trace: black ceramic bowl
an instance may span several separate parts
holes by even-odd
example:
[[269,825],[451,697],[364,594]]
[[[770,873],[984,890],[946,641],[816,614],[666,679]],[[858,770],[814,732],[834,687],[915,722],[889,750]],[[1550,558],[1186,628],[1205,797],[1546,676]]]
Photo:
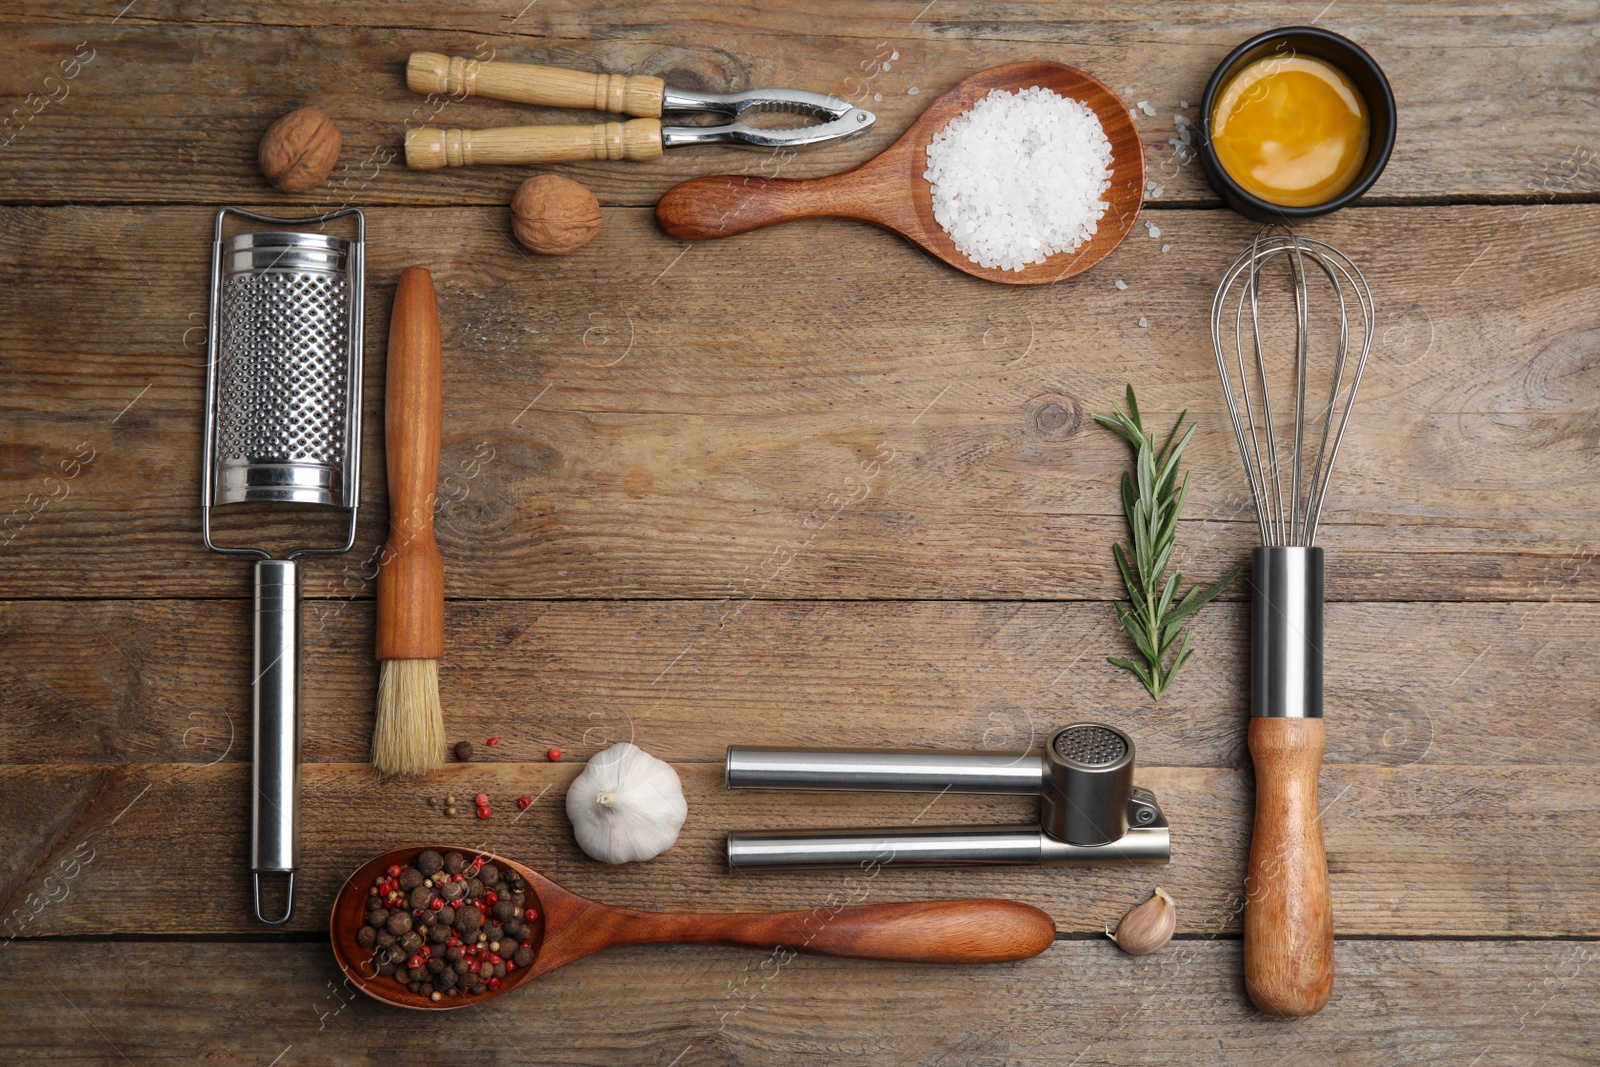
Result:
[[[1397,125],[1394,97],[1386,76],[1368,53],[1353,42],[1338,34],[1314,27],[1288,27],[1262,33],[1242,43],[1218,65],[1207,84],[1201,103],[1199,156],[1210,183],[1230,207],[1244,215],[1263,222],[1292,221],[1326,214],[1352,203],[1372,186],[1387,165],[1395,141]],[[1269,202],[1245,190],[1227,174],[1212,146],[1211,114],[1217,97],[1236,73],[1254,61],[1274,55],[1307,55],[1325,61],[1343,73],[1362,95],[1368,108],[1371,133],[1365,162],[1355,182],[1341,194],[1323,203],[1305,206],[1287,206]]]

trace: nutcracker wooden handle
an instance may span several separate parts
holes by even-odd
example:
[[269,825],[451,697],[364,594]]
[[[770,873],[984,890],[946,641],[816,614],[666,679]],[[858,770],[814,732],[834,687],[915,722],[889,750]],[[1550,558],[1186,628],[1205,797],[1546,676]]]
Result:
[[1261,1011],[1274,1015],[1302,1016],[1317,1013],[1329,999],[1334,977],[1334,943],[1329,881],[1318,805],[1318,777],[1324,749],[1323,721],[1319,718],[1251,717],[1247,738],[1255,769],[1257,799],[1244,914],[1244,964],[1247,993]]
[[515,165],[606,160],[650,160],[662,156],[661,124],[657,119],[641,118],[622,123],[509,127],[481,130],[422,128],[408,130],[406,138],[406,161],[408,168],[422,170],[474,165]]
[[401,275],[392,311],[386,368],[385,437],[391,531],[378,565],[376,651],[379,660],[421,659],[434,661],[442,657],[444,591],[442,558],[435,539],[433,520],[442,431],[442,361],[440,331],[434,287],[428,270],[408,267]]
[[426,52],[412,53],[407,64],[407,85],[414,91],[460,97],[477,96],[542,106],[589,109],[641,117],[661,117],[665,82],[657,77],[596,74],[546,66],[498,61],[486,61]]

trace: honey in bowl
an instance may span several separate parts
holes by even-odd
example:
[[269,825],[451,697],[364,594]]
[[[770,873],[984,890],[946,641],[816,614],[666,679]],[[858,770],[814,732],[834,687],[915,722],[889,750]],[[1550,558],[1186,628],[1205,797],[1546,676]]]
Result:
[[1211,117],[1212,148],[1230,177],[1248,192],[1273,204],[1295,207],[1315,206],[1335,198],[1358,179],[1366,157],[1371,129],[1366,102],[1343,73],[1320,59],[1298,56],[1263,58],[1243,68],[1223,87]]

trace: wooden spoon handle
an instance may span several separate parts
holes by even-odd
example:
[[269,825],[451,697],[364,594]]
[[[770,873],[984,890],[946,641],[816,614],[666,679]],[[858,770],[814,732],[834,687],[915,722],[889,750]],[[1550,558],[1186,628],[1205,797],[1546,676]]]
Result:
[[897,205],[880,202],[864,193],[865,184],[852,177],[857,171],[822,178],[802,180],[761,178],[735,175],[717,175],[691,179],[671,188],[658,203],[655,215],[666,233],[683,240],[704,240],[735,235],[789,221],[817,217],[847,217],[863,219],[883,225],[894,225],[891,215]]
[[670,943],[715,944],[853,958],[930,963],[983,963],[1019,960],[1039,954],[1055,940],[1054,920],[1041,910],[1015,901],[978,899],[930,902],[828,907],[780,913],[683,914],[606,910],[619,917],[605,932],[605,944]]
[[379,660],[441,658],[443,650],[443,564],[432,526],[442,433],[442,360],[440,330],[434,287],[428,270],[408,267],[401,275],[392,311],[386,372],[385,436],[391,532],[379,562],[377,593],[376,654]]
[[631,76],[591,73],[553,67],[502,61],[486,61],[427,52],[412,53],[407,64],[407,86],[414,91],[460,97],[477,96],[543,106],[588,109],[645,117],[661,116],[665,82],[653,76]]
[[1244,963],[1247,992],[1260,1010],[1273,1015],[1309,1015],[1320,1011],[1330,996],[1334,975],[1334,943],[1329,881],[1318,805],[1318,777],[1325,745],[1322,719],[1253,717],[1249,722],[1248,742],[1255,766],[1257,800],[1244,915]]
[[406,161],[408,168],[423,170],[472,165],[518,165],[598,160],[650,160],[662,156],[661,123],[654,118],[637,118],[624,123],[506,127],[478,130],[423,127],[406,131]]

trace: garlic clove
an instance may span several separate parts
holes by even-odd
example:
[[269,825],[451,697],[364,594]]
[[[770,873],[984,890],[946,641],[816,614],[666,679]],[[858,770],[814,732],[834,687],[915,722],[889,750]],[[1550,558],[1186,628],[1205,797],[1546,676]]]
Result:
[[1142,955],[1154,952],[1167,943],[1175,933],[1176,921],[1175,901],[1162,889],[1156,888],[1151,898],[1126,913],[1111,938],[1125,951],[1132,955]]

